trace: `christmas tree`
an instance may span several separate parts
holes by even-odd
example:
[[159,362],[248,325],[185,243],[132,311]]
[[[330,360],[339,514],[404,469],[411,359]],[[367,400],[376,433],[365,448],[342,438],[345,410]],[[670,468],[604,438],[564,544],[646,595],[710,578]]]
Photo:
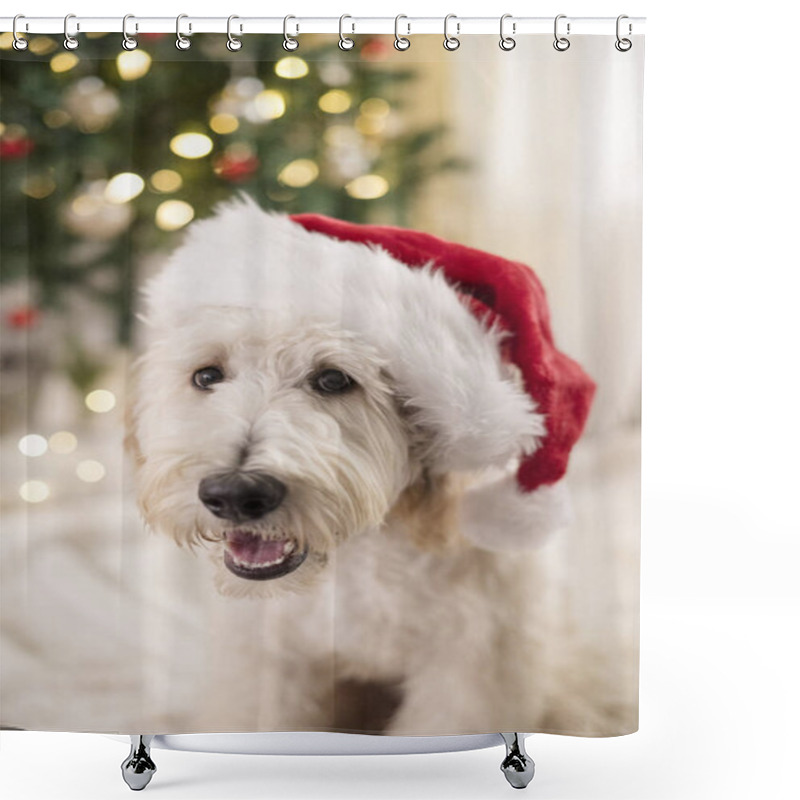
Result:
[[[65,314],[64,297],[79,295],[89,303],[103,306],[112,317],[115,340],[123,346],[130,342],[135,298],[142,256],[175,245],[175,232],[241,187],[267,208],[288,212],[317,212],[353,220],[404,225],[414,194],[433,173],[462,166],[458,159],[441,155],[441,129],[410,129],[403,113],[402,89],[415,79],[415,69],[389,62],[392,37],[361,37],[353,51],[341,52],[334,37],[305,38],[298,52],[286,53],[280,36],[246,36],[242,51],[228,52],[223,35],[196,35],[189,50],[177,51],[171,34],[139,35],[136,50],[122,50],[118,34],[83,35],[78,50],[65,50],[57,37],[31,35],[26,52],[11,50],[11,34],[0,35],[0,171],[0,247],[4,337],[35,328],[43,317]],[[57,367],[67,370],[78,389],[87,390],[105,365],[79,336],[71,336]]]

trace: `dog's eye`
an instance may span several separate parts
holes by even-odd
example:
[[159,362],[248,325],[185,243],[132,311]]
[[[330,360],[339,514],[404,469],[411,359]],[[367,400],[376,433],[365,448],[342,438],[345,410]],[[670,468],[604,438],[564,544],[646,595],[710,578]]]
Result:
[[208,366],[194,372],[192,379],[193,384],[198,388],[206,390],[213,384],[218,383],[224,380],[224,374],[218,367]]
[[353,379],[345,373],[337,369],[325,369],[313,376],[311,380],[312,387],[317,391],[324,394],[337,394],[345,392],[355,385]]

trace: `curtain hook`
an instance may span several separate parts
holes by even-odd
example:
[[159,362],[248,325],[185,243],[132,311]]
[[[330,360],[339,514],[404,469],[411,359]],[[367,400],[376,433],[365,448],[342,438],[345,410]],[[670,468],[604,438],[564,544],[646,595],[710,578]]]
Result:
[[[448,33],[448,24],[450,19],[457,19],[457,15],[453,14],[447,14],[444,20],[444,38],[443,45],[446,50],[451,51],[456,51],[460,46],[460,40],[455,36],[450,36]],[[456,34],[458,34],[460,30],[460,24],[457,20],[456,25]]]
[[23,51],[27,49],[29,44],[28,40],[19,36],[17,29],[17,24],[19,19],[25,19],[24,15],[19,14],[14,16],[12,25],[13,43],[12,45],[15,50],[19,51]]
[[[296,17],[292,15],[288,15],[284,18],[283,29],[284,40],[283,43],[283,48],[287,51],[295,51],[299,46],[298,40],[288,34],[288,24],[289,20],[296,20]],[[296,33],[299,33],[299,25],[297,25]]]
[[[243,45],[240,39],[234,36],[232,32],[232,21],[240,18],[236,15],[229,15],[227,22],[227,35],[228,39],[226,45],[227,49],[232,52],[236,52],[240,50]],[[242,30],[242,28],[240,24],[240,34]]]
[[[177,49],[183,51],[188,50],[191,45],[191,41],[184,35],[182,33],[180,28],[181,20],[189,16],[186,14],[179,14],[176,19],[176,40],[175,45]],[[191,34],[191,21],[189,24],[189,31]]]
[[[63,44],[64,48],[70,51],[75,50],[79,45],[79,41],[68,32],[68,24],[70,19],[76,18],[75,14],[70,13],[65,16],[64,21],[64,39]],[[79,29],[79,24],[76,24],[76,33]]]
[[[411,45],[410,39],[399,36],[399,23],[400,19],[408,19],[407,15],[402,14],[395,17],[395,36],[394,47],[399,51],[406,51]],[[407,23],[407,33],[410,34],[410,23]]]
[[559,20],[568,18],[565,14],[560,14],[555,17],[554,26],[554,40],[553,45],[556,50],[560,52],[563,52],[569,49],[571,43],[567,37],[570,33],[571,24],[567,21],[566,28],[566,36],[559,36],[558,26]]
[[[621,26],[621,20],[630,18],[626,15],[620,15],[616,21],[616,37],[615,48],[621,52],[626,52],[630,50],[632,46],[632,41],[628,38],[622,38],[620,34]],[[628,22],[628,35],[632,35],[632,25]]]
[[[123,37],[122,42],[122,47],[127,51],[131,51],[137,48],[138,42],[134,36],[130,36],[127,32],[127,23],[128,19],[135,19],[134,14],[127,14],[123,17],[122,30]],[[138,33],[138,23],[134,22],[134,30]]]
[[[500,39],[499,46],[502,50],[507,51],[513,50],[516,45],[515,39],[510,36],[506,36],[504,33],[504,24],[506,19],[512,18],[512,14],[503,14],[500,20]],[[515,23],[512,23],[512,33],[516,33],[516,27]]]
[[[345,14],[340,17],[339,24],[339,41],[338,45],[340,49],[346,51],[352,49],[355,44],[353,38],[345,37],[343,31],[343,24],[345,19],[353,19],[351,15]],[[352,24],[353,33],[354,31],[354,24]]]

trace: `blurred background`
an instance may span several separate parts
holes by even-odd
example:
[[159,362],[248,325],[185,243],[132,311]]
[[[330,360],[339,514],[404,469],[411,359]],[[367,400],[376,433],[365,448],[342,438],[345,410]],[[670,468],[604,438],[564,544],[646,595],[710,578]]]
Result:
[[[10,34],[0,34],[0,468],[2,476],[2,633],[0,699],[3,726],[115,731],[122,720],[158,713],[162,732],[189,729],[199,685],[204,657],[214,645],[214,619],[220,628],[231,621],[192,557],[145,535],[131,502],[131,475],[121,445],[127,367],[137,347],[137,289],[179,241],[183,227],[241,188],[270,210],[320,212],[345,219],[409,226],[525,262],[535,269],[548,292],[557,344],[587,368],[600,387],[586,433],[574,453],[569,473],[577,522],[546,554],[555,575],[552,614],[567,614],[606,657],[632,709],[635,701],[638,634],[641,198],[641,51],[620,63],[605,37],[573,37],[580,56],[564,60],[545,36],[509,53],[499,52],[495,37],[476,37],[454,54],[443,50],[439,37],[417,37],[407,53],[395,52],[391,37],[358,37],[355,49],[342,53],[335,37],[304,37],[299,51],[288,55],[277,37],[248,37],[241,52],[229,53],[223,36],[198,36],[186,53],[175,50],[173,35],[142,35],[137,50],[121,52],[118,35],[88,36],[77,51],[65,52],[58,37],[32,36],[29,53],[14,52]],[[257,608],[238,615],[256,625]]]

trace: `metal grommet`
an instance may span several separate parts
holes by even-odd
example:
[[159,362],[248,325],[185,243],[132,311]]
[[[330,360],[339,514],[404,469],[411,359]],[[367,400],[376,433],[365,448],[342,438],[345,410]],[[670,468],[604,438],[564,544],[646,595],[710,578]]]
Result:
[[[402,14],[395,17],[395,36],[394,47],[399,51],[403,51],[408,50],[411,44],[410,39],[399,36],[399,23],[400,19],[407,19],[406,15]],[[410,23],[407,23],[407,33],[410,34]]]
[[25,19],[24,15],[19,14],[14,16],[12,26],[13,43],[12,44],[13,48],[18,51],[23,51],[27,49],[29,44],[28,40],[19,36],[17,29],[17,24],[19,19]]
[[[353,19],[349,14],[345,14],[340,17],[339,24],[339,40],[338,45],[341,50],[348,51],[354,47],[355,43],[353,39],[348,37],[345,37],[343,31],[343,24],[345,19]],[[354,24],[353,26],[353,33],[354,31]]]
[[[283,29],[284,40],[282,45],[285,50],[291,52],[297,50],[299,43],[297,39],[288,35],[288,24],[289,20],[293,20],[297,18],[292,15],[288,15],[284,18]],[[299,32],[299,26],[297,26],[297,32]]]
[[[558,26],[559,20],[568,18],[565,14],[560,14],[555,17],[554,26],[554,40],[553,45],[556,50],[560,52],[563,52],[569,49],[571,43],[567,37],[559,35]],[[566,35],[569,36],[571,26],[569,22],[567,22],[566,29]]]
[[[188,50],[191,45],[190,39],[183,35],[180,29],[181,19],[188,18],[188,14],[179,14],[176,19],[176,40],[175,45],[177,49],[183,51]],[[189,31],[191,34],[191,23],[189,23]]]
[[[240,18],[236,15],[229,15],[227,22],[227,41],[226,46],[229,51],[236,52],[240,50],[243,46],[242,41],[233,35],[232,30],[232,21]],[[240,34],[242,30],[242,28],[240,24]]]
[[[624,19],[629,19],[628,15],[620,15],[616,21],[616,37],[615,48],[621,52],[626,52],[630,50],[632,46],[632,41],[628,38],[622,38],[620,34],[621,22]],[[632,26],[629,22],[628,27],[628,34],[632,34]]]
[[[448,14],[444,20],[444,38],[443,45],[446,50],[451,51],[457,50],[460,46],[460,40],[456,37],[450,36],[448,33],[448,24],[450,19],[457,19],[456,14]],[[456,33],[458,34],[460,30],[460,25],[457,21],[456,26]]]
[[[512,14],[503,14],[500,20],[500,37],[499,46],[502,50],[507,51],[513,50],[516,45],[516,41],[510,36],[506,36],[504,33],[504,24],[506,19],[512,18]],[[516,28],[515,23],[512,23],[512,33],[516,33]]]
[[[122,42],[122,47],[127,51],[131,51],[137,48],[138,44],[138,41],[127,33],[127,19],[135,19],[134,15],[128,14],[123,17],[122,30],[123,37]],[[138,23],[134,23],[134,30],[138,32]]]
[[[67,14],[64,19],[64,38],[63,45],[66,50],[71,51],[76,49],[79,45],[79,41],[68,32],[68,23],[71,18],[76,18],[76,14]],[[76,25],[76,33],[79,29],[79,25]]]

